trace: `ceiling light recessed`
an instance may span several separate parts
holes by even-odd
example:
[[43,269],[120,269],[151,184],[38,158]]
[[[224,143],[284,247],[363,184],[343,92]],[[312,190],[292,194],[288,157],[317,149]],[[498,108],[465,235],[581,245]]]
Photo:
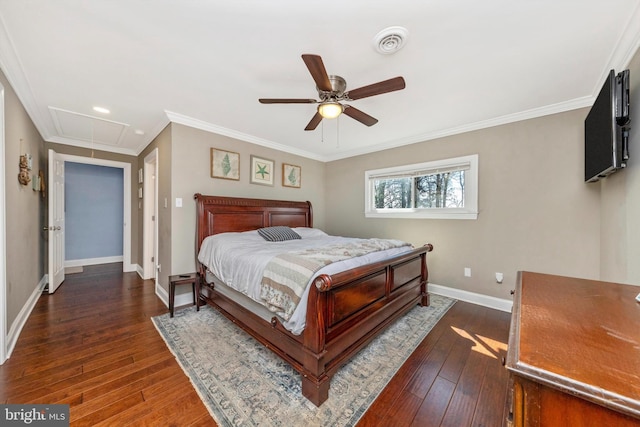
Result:
[[110,112],[110,110],[106,108],[98,106],[94,106],[93,109],[94,111],[105,114],[109,114]]
[[403,47],[408,37],[408,31],[406,28],[398,26],[393,26],[384,29],[374,36],[373,43],[374,49],[379,53],[387,55],[395,53]]
[[139,129],[138,129],[133,132],[137,135],[144,135],[144,131]]

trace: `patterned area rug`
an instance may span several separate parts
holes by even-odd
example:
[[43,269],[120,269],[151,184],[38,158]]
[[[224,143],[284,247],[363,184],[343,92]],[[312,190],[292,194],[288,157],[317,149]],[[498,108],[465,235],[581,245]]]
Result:
[[206,305],[197,313],[194,307],[177,311],[173,319],[166,314],[151,319],[191,381],[217,423],[222,426],[354,426],[408,357],[456,300],[431,294],[431,304],[428,308],[417,306],[390,326],[336,373],[331,382],[328,400],[318,408],[302,396],[300,375],[287,364],[218,312]]

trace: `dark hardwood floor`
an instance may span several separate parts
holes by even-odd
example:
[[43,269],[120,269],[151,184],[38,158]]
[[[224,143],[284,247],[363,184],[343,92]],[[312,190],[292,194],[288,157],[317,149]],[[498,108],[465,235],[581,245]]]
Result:
[[[70,405],[71,426],[155,425],[168,426],[215,425],[187,378],[151,322],[150,317],[167,312],[167,308],[155,295],[153,281],[144,281],[135,273],[121,273],[121,263],[86,267],[83,273],[69,275],[54,295],[43,294],[27,322],[9,360],[0,367],[0,403],[64,403]],[[508,375],[500,360],[506,353],[510,314],[462,302],[457,302],[434,328],[400,370],[360,421],[359,426],[501,426],[506,415]]]

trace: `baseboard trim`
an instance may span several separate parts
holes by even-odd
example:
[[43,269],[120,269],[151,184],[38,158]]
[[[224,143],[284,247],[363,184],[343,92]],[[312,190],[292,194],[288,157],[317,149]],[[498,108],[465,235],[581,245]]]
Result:
[[123,272],[132,272],[136,271],[136,265],[131,263],[125,263],[123,256],[113,256],[111,257],[106,257],[83,259],[65,260],[64,265],[66,267],[76,267],[92,265],[96,265],[112,263],[121,262],[123,263]]
[[110,257],[91,258],[85,259],[65,260],[64,267],[75,267],[91,265],[107,264],[110,263],[123,262],[123,256],[112,256]]
[[[193,296],[191,287],[187,286],[182,286],[180,287],[176,287],[176,291],[174,303],[174,307],[179,307],[185,305],[194,305]],[[156,283],[155,292],[156,294],[167,307],[169,306],[169,296],[168,291],[163,288],[159,283]]]
[[16,344],[20,334],[45,287],[48,282],[48,276],[45,274],[38,284],[12,324],[7,335],[7,344],[6,359],[9,359]]
[[511,312],[513,303],[511,300],[503,299],[458,289],[440,285],[429,283],[428,286],[428,292],[439,295],[450,297],[459,300],[506,312]]
[[168,303],[169,299],[167,290],[165,290],[157,281],[155,287],[155,292],[156,294],[167,307],[168,307]]

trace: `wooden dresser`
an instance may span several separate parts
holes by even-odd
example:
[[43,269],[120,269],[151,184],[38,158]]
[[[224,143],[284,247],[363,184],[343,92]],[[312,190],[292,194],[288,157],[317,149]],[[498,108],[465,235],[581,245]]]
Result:
[[640,287],[520,271],[515,293],[506,365],[511,374],[513,426],[598,426],[640,426],[640,304],[635,299]]

